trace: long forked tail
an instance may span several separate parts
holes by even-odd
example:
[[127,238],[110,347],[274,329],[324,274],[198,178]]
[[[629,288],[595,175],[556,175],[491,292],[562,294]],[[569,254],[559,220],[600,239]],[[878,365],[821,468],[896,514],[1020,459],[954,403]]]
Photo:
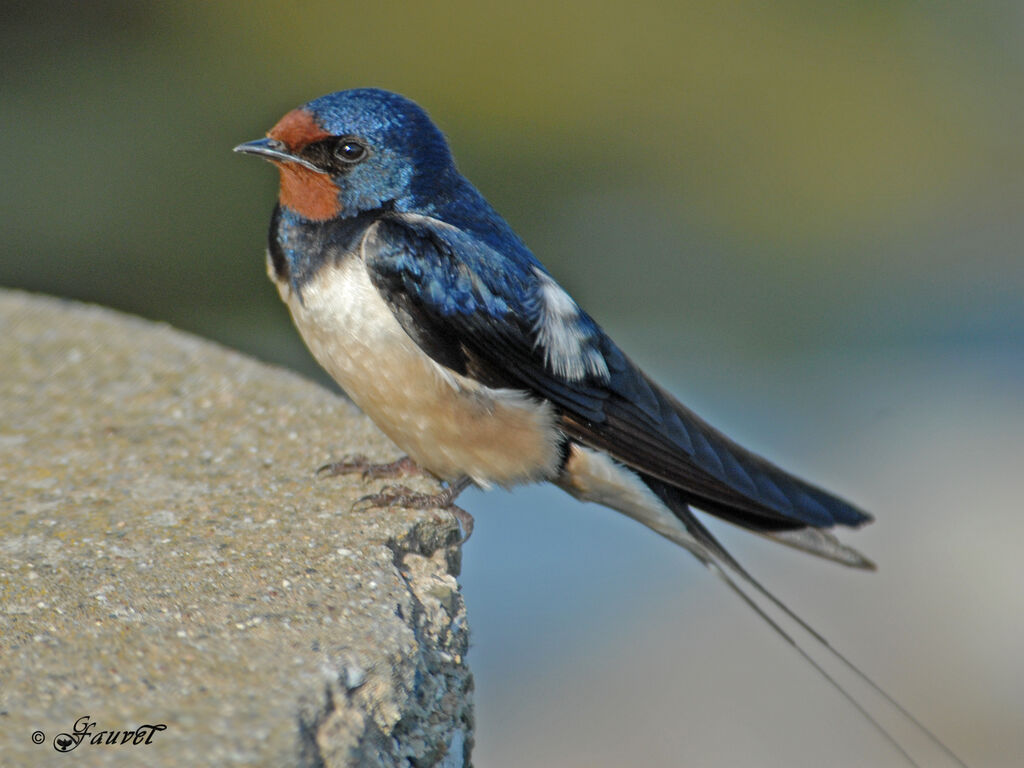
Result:
[[[819,674],[858,710],[865,719],[888,740],[911,766],[922,767],[874,714],[809,652],[808,646],[824,650],[824,657],[838,663],[897,713],[946,758],[945,762],[964,768],[966,764],[904,707],[843,655],[830,645],[827,640],[761,584],[735,560],[694,515],[685,496],[676,489],[649,476],[637,474],[615,461],[606,454],[580,445],[574,445],[562,474],[556,481],[562,488],[580,500],[600,503],[622,512],[686,549],[714,572],[783,639],[813,666]],[[825,531],[810,529],[804,534],[800,530],[765,533],[774,540],[856,568],[872,568],[873,564],[854,550],[841,544]],[[936,764],[928,761],[929,768]]]
[[[966,764],[927,727],[864,672],[836,649],[818,632],[757,580],[731,556],[719,542],[689,510],[683,514],[674,510],[704,552],[700,552],[691,546],[686,548],[713,572],[783,639],[790,645],[832,686],[901,754],[908,764],[921,768],[920,764],[885,726],[806,649],[782,624],[786,622],[809,637],[885,702],[920,733],[949,762],[961,768],[967,768]],[[770,614],[773,609],[781,615],[776,619]],[[929,768],[937,764],[928,762]]]

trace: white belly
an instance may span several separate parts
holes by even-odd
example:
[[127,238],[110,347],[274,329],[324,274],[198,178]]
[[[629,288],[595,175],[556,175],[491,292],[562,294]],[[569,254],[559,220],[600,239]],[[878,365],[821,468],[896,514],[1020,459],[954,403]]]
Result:
[[558,434],[551,405],[534,400],[522,391],[489,389],[438,364],[426,355],[405,332],[371,281],[360,257],[354,253],[337,264],[324,266],[302,289],[302,303],[286,281],[277,285],[307,346],[318,361],[380,429],[421,466],[447,481],[466,474],[483,487],[493,483],[507,485],[549,479],[555,475],[559,463]]

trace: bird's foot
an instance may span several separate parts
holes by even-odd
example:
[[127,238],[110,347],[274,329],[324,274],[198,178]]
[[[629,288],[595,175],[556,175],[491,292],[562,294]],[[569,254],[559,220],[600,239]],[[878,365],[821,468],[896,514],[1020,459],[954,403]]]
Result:
[[467,476],[450,483],[448,487],[436,494],[420,493],[402,485],[389,485],[377,493],[364,496],[357,500],[353,506],[364,505],[371,507],[384,507],[395,506],[413,509],[444,509],[452,513],[461,526],[464,533],[462,541],[464,544],[470,537],[474,527],[474,519],[472,515],[454,504],[455,499],[471,482]]
[[424,472],[409,456],[404,456],[390,463],[377,464],[369,462],[366,456],[360,454],[344,456],[340,461],[326,464],[316,470],[317,475],[323,477],[331,477],[349,474],[361,474],[364,479],[391,478]]

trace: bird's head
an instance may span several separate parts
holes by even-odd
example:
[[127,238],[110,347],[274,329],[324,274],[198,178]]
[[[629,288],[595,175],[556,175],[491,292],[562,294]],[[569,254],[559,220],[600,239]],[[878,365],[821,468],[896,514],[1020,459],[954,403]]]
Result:
[[357,89],[332,93],[312,101],[286,114],[268,133],[266,138],[238,145],[235,151],[262,156],[275,164],[280,172],[279,203],[307,220],[320,221],[351,216],[390,204],[400,210],[415,210],[418,201],[431,199],[453,169],[451,154],[443,135],[419,106],[400,95],[377,89]]

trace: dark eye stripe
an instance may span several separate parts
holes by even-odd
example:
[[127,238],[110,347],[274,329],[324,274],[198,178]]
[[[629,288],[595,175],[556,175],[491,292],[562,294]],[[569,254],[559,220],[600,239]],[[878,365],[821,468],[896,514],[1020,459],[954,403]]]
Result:
[[300,156],[326,171],[342,171],[366,159],[370,155],[370,151],[364,140],[351,136],[329,137],[309,144],[301,150]]

